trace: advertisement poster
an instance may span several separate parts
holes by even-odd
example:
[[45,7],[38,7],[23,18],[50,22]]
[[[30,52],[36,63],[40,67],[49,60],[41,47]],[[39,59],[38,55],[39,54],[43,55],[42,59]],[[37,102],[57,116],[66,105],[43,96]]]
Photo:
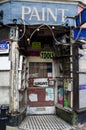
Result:
[[46,98],[45,96],[46,99],[44,100],[49,101],[54,101],[54,89],[52,88],[46,88]]

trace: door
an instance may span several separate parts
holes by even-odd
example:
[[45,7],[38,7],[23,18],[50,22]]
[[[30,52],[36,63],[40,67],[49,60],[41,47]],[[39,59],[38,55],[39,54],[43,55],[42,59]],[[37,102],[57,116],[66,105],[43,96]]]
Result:
[[52,63],[31,63],[29,64],[30,72],[29,70],[30,74],[29,72],[30,77],[29,80],[29,84],[27,96],[28,101],[27,104],[27,113],[30,114],[54,114],[55,112],[55,102],[54,104],[55,98],[55,84],[53,79],[52,81],[52,77],[50,78],[49,79],[49,75],[52,75]]

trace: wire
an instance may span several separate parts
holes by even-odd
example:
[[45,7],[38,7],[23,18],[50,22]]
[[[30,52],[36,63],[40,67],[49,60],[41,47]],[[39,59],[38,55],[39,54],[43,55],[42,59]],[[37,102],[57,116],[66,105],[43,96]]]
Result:
[[32,37],[37,30],[38,29],[39,29],[44,26],[47,26],[50,31],[51,31],[53,38],[54,39],[56,43],[60,43],[60,42],[56,40],[58,39],[56,39],[51,27],[50,26],[46,24],[43,24],[41,25],[34,30],[30,36],[30,41]]
[[[21,20],[22,23],[20,24],[23,24],[24,28],[23,31],[24,29],[22,36],[20,38],[16,39],[14,39],[18,41],[22,39],[25,34],[26,30],[25,26],[25,22],[22,18],[18,18],[17,20]],[[4,24],[2,25],[5,26],[9,28],[13,28],[17,30],[16,26]],[[16,25],[17,25],[17,24],[16,23]],[[12,40],[12,39],[11,38],[11,40]]]
[[23,22],[24,27],[24,31],[22,35],[18,40],[17,38],[18,41],[22,39],[25,34],[26,31],[25,24],[24,20],[22,18],[18,18]]
[[[30,36],[29,40],[30,38],[30,41],[32,37],[37,30],[38,29],[39,29],[44,26],[47,26],[48,28],[51,32],[54,40],[55,40],[57,46],[58,45],[63,44],[57,40],[53,31],[52,32],[52,28],[49,26],[51,25],[43,24],[41,25],[34,30]],[[24,37],[26,30],[25,26],[25,22],[22,18],[18,18],[17,20],[21,20],[24,27],[23,31],[24,29],[22,36],[19,38],[15,39],[15,40],[19,41]],[[73,41],[72,44],[75,43],[78,39],[82,29],[81,27],[80,29],[75,40],[74,39],[74,43]],[[67,21],[67,23],[71,21],[67,20],[62,24],[59,26],[63,25],[63,27],[66,23]],[[10,27],[17,28],[13,26],[5,25],[6,26],[10,28],[12,28]],[[71,32],[71,26],[69,26],[70,28],[70,34]],[[68,36],[71,37],[71,36],[72,35]],[[67,18],[66,17],[66,19],[67,19]]]

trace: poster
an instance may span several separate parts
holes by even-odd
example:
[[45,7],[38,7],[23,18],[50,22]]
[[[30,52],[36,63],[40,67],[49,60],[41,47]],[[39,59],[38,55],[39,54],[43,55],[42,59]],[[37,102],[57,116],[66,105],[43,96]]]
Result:
[[46,88],[46,95],[45,100],[48,101],[54,101],[54,89],[52,88]]

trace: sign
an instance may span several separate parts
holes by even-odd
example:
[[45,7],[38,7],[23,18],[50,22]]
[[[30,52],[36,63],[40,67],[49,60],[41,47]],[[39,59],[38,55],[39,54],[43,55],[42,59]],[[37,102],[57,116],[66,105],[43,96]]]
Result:
[[81,84],[83,85],[79,85],[79,90],[82,90],[86,89],[86,84]]
[[0,42],[0,54],[7,53],[8,53],[9,49],[9,47],[8,42],[4,41],[2,42]]
[[[77,16],[78,4],[71,3],[71,4],[67,2],[67,5],[66,3],[54,2],[38,2],[22,1],[13,1],[11,2],[5,2],[2,4],[0,4],[0,9],[3,10],[4,14],[3,23],[6,24],[13,24],[13,19],[17,19],[17,24],[21,24],[23,21],[20,20],[21,17],[23,19],[25,24],[28,25],[44,24],[53,25],[57,25],[61,24],[60,25],[64,23],[65,21],[65,17],[67,16],[74,17],[76,14]],[[69,23],[70,23],[70,26],[74,25],[74,21],[71,19]]]
[[81,30],[77,28],[75,28],[74,31],[74,39],[78,40],[76,39],[82,39],[86,38],[86,28],[82,28]]
[[32,42],[32,49],[41,49],[41,42]]
[[35,86],[44,87],[48,87],[48,79],[46,78],[35,78],[34,81],[33,85]]
[[50,59],[54,57],[55,56],[54,52],[42,51],[40,53],[40,57],[44,59]]
[[82,25],[82,24],[86,23],[86,9],[85,9],[79,13],[75,18],[76,22],[76,25],[77,27]]

